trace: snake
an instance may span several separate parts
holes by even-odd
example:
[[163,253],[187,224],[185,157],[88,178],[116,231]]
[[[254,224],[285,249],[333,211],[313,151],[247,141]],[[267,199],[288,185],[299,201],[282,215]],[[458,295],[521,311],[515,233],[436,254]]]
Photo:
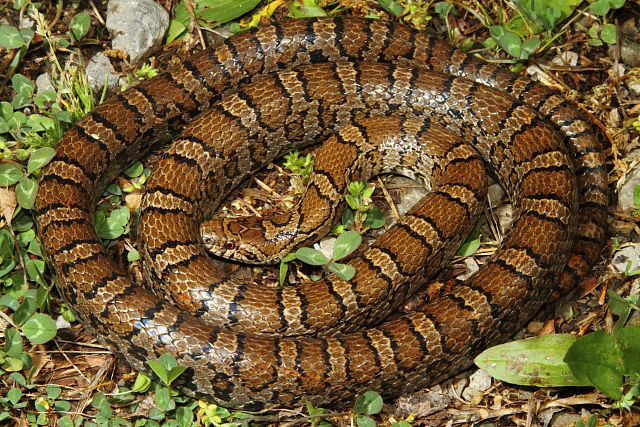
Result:
[[[294,406],[308,400],[316,404],[343,404],[366,390],[377,390],[387,397],[435,384],[467,368],[480,350],[506,340],[557,293],[568,291],[589,272],[603,246],[608,202],[607,176],[604,147],[586,114],[556,91],[462,52],[437,38],[388,21],[337,17],[284,20],[238,34],[107,100],[68,130],[56,147],[56,155],[41,173],[35,211],[37,230],[60,293],[82,322],[103,343],[136,370],[147,371],[146,362],[169,352],[187,369],[175,383],[187,393],[230,407],[254,410]],[[401,225],[405,237],[395,239],[372,257],[361,253],[361,273],[385,278],[380,290],[369,292],[367,282],[356,279],[340,290],[327,281],[320,293],[332,298],[315,301],[298,289],[263,291],[256,300],[244,294],[257,288],[222,277],[209,282],[206,273],[199,291],[191,292],[180,277],[203,272],[197,269],[200,252],[187,254],[197,237],[198,225],[184,227],[191,237],[182,240],[177,217],[201,202],[184,196],[195,183],[176,173],[167,177],[176,191],[154,184],[142,215],[149,216],[139,232],[146,256],[145,276],[156,282],[154,290],[131,279],[124,268],[109,255],[93,228],[94,205],[106,187],[126,166],[172,138],[181,128],[184,151],[167,155],[169,171],[196,170],[208,161],[221,161],[209,178],[218,184],[211,191],[201,186],[198,195],[213,193],[214,200],[230,190],[243,167],[263,164],[271,133],[282,138],[301,131],[296,111],[315,109],[315,116],[301,125],[321,136],[358,126],[359,121],[385,116],[404,121],[417,119],[440,126],[477,150],[490,174],[499,178],[513,200],[516,219],[498,251],[470,279],[444,281],[437,296],[423,298],[410,312],[390,311],[389,306],[398,307],[393,290],[403,297],[432,283],[420,276],[416,284],[396,286],[393,279],[401,273],[394,261],[427,244],[423,234],[445,234],[453,224],[436,208],[433,219],[418,215]],[[227,164],[225,144],[215,153],[203,141],[217,131],[231,141],[266,128],[264,143],[243,142]],[[210,322],[202,312],[216,291],[231,281],[236,284],[213,309],[220,312]],[[308,332],[297,329],[310,323],[316,304],[333,313],[326,329],[321,318]],[[217,124],[199,119],[214,110],[223,120]],[[443,195],[445,205],[468,206],[460,199]],[[154,205],[154,195],[164,194],[173,205]],[[318,108],[320,98],[333,98],[334,107]],[[286,294],[292,298],[289,313],[282,310]],[[200,301],[189,301],[195,293],[207,294]],[[166,300],[164,288],[179,292]],[[388,317],[374,319],[366,315],[371,311]],[[365,320],[359,322],[352,312],[363,312]],[[253,320],[263,324],[257,329],[248,324]]]
[[[357,120],[355,124],[336,128],[337,135],[331,135],[315,153],[308,184],[296,205],[288,211],[273,211],[252,216],[231,217],[218,215],[199,224],[203,244],[210,253],[222,258],[258,265],[275,264],[298,247],[311,245],[327,234],[342,212],[349,183],[367,181],[377,175],[395,173],[414,179],[419,178],[425,182],[430,177],[428,188],[434,190],[431,197],[446,197],[457,200],[462,199],[465,209],[458,211],[460,215],[447,218],[453,225],[459,222],[473,223],[463,220],[479,211],[480,203],[486,196],[486,171],[472,164],[478,160],[469,147],[460,146],[463,140],[445,127],[432,122],[429,117],[398,117],[397,113],[392,116],[380,116]],[[458,246],[460,237],[469,231],[452,227],[448,236],[428,235],[428,245],[418,245],[413,255],[420,260],[435,257],[439,250],[438,246],[452,242],[454,247]],[[441,208],[441,200],[423,200],[421,209],[415,209],[412,214],[432,218],[436,213],[429,210],[434,206],[450,215],[457,213],[453,210]],[[452,160],[464,166],[464,174],[455,174],[447,184],[440,185],[443,166],[450,165]],[[472,190],[469,197],[454,189],[456,185],[463,183]],[[383,240],[377,241],[373,248],[380,245],[384,239],[398,238],[393,231],[386,234]],[[420,254],[419,248],[428,248],[430,253]],[[401,221],[397,228],[409,225]],[[395,259],[396,265],[403,263],[400,259]],[[374,253],[369,253],[364,258],[371,258]],[[292,141],[289,133],[287,140]]]

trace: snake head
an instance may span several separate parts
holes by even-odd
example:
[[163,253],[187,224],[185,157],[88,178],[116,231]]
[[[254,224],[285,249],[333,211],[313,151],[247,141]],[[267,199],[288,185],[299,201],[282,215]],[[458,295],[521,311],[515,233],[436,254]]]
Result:
[[223,258],[250,264],[265,264],[269,263],[269,259],[265,259],[264,254],[268,252],[268,242],[265,241],[264,233],[260,226],[261,222],[261,218],[257,217],[226,217],[211,219],[200,224],[200,234],[203,244],[209,253]]

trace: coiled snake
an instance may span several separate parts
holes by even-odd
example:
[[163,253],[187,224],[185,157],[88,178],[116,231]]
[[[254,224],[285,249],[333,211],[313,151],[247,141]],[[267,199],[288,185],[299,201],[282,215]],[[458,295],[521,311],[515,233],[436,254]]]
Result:
[[[38,230],[62,295],[96,336],[136,369],[145,369],[145,362],[167,351],[190,368],[181,378],[183,387],[232,407],[259,408],[296,405],[308,398],[316,403],[339,402],[370,388],[391,396],[436,382],[468,366],[475,355],[485,347],[506,339],[543,305],[554,288],[567,288],[588,271],[603,244],[608,192],[603,150],[583,114],[552,90],[475,59],[431,37],[385,21],[333,18],[285,21],[240,34],[105,102],[71,129],[57,146],[57,155],[42,174],[36,206]],[[404,222],[402,236],[376,252],[360,256],[362,273],[370,279],[298,289],[265,290],[202,271],[202,249],[193,249],[198,227],[181,222],[183,216],[199,217],[199,197],[213,192],[219,200],[246,165],[259,165],[276,153],[264,148],[294,133],[302,144],[308,129],[314,137],[326,135],[325,126],[331,128],[378,116],[435,123],[475,146],[515,200],[517,220],[501,248],[479,272],[463,283],[450,283],[438,298],[421,304],[409,314],[395,314],[379,324],[369,313],[384,315],[399,304],[390,293],[409,294],[417,285],[396,285],[396,279],[405,277],[400,261],[415,248],[426,246],[424,234],[447,234],[452,225],[444,218],[417,216]],[[160,287],[174,290],[177,306],[134,284],[102,247],[92,225],[93,205],[105,186],[127,163],[141,157],[200,112],[215,109],[224,122],[216,124],[197,118],[181,137],[185,149],[167,155],[172,173],[182,170],[206,176],[202,164],[220,162],[210,179],[219,186],[193,193],[186,179],[167,174],[173,189],[164,189],[162,177],[156,177],[142,215],[149,218],[140,231],[150,267],[144,268]],[[266,141],[215,151],[202,141],[217,132],[228,142],[254,133]],[[465,208],[466,203],[447,195],[448,203]],[[202,313],[209,306],[216,307],[213,316]],[[419,284],[424,269],[418,265]],[[224,162],[233,153],[237,160]]]

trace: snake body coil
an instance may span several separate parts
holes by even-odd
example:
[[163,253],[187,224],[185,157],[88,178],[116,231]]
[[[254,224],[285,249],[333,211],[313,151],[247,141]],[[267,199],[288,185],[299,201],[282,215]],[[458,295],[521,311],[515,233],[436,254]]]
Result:
[[[437,382],[468,366],[475,355],[485,347],[505,340],[540,308],[555,287],[566,289],[587,272],[603,244],[608,192],[602,147],[581,112],[551,89],[472,58],[429,36],[383,21],[335,18],[287,21],[240,34],[105,102],[71,129],[57,146],[57,155],[42,174],[36,206],[38,231],[64,297],[94,334],[136,369],[145,370],[145,362],[167,351],[190,368],[181,378],[184,387],[228,406],[252,409],[295,405],[308,398],[315,403],[338,402],[371,388],[390,396]],[[150,216],[142,230],[147,256],[154,265],[147,274],[175,291],[177,306],[134,284],[103,248],[93,229],[93,205],[108,181],[114,178],[126,164],[147,154],[154,146],[203,111],[216,110],[227,122],[206,125],[199,117],[183,132],[184,150],[167,155],[175,170],[200,170],[207,161],[223,161],[212,177],[227,192],[245,163],[262,164],[265,144],[247,144],[238,161],[225,164],[225,144],[212,151],[206,140],[216,132],[236,137],[265,129],[284,137],[300,128],[295,119],[279,132],[273,124],[287,122],[288,109],[300,107],[295,100],[318,106],[331,97],[335,98],[302,125],[307,128],[335,127],[346,113],[346,123],[358,123],[360,110],[365,117],[386,116],[383,98],[409,117],[430,117],[479,150],[493,174],[499,176],[515,201],[516,220],[502,247],[476,275],[407,314],[396,314],[376,325],[376,319],[354,315],[372,310],[385,316],[398,303],[390,299],[403,266],[394,262],[425,243],[424,234],[448,234],[452,226],[445,219],[416,216],[405,221],[403,238],[389,240],[372,258],[362,255],[361,274],[386,278],[372,291],[367,280],[356,279],[350,286],[326,282],[322,290],[261,290],[242,284],[227,288],[228,280],[199,271],[200,252],[191,252],[198,226],[179,226],[181,216],[197,216],[190,207],[205,190],[194,193],[176,173],[158,177],[143,215]],[[214,304],[216,313],[210,319],[203,308]],[[447,203],[467,207],[459,199]],[[153,191],[169,198],[155,198]]]

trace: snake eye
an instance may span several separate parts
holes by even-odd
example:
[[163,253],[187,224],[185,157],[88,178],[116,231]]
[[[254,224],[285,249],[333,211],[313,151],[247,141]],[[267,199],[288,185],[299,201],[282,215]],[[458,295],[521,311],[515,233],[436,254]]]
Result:
[[230,250],[236,249],[235,248],[236,246],[234,241],[227,241],[224,245],[225,249]]

